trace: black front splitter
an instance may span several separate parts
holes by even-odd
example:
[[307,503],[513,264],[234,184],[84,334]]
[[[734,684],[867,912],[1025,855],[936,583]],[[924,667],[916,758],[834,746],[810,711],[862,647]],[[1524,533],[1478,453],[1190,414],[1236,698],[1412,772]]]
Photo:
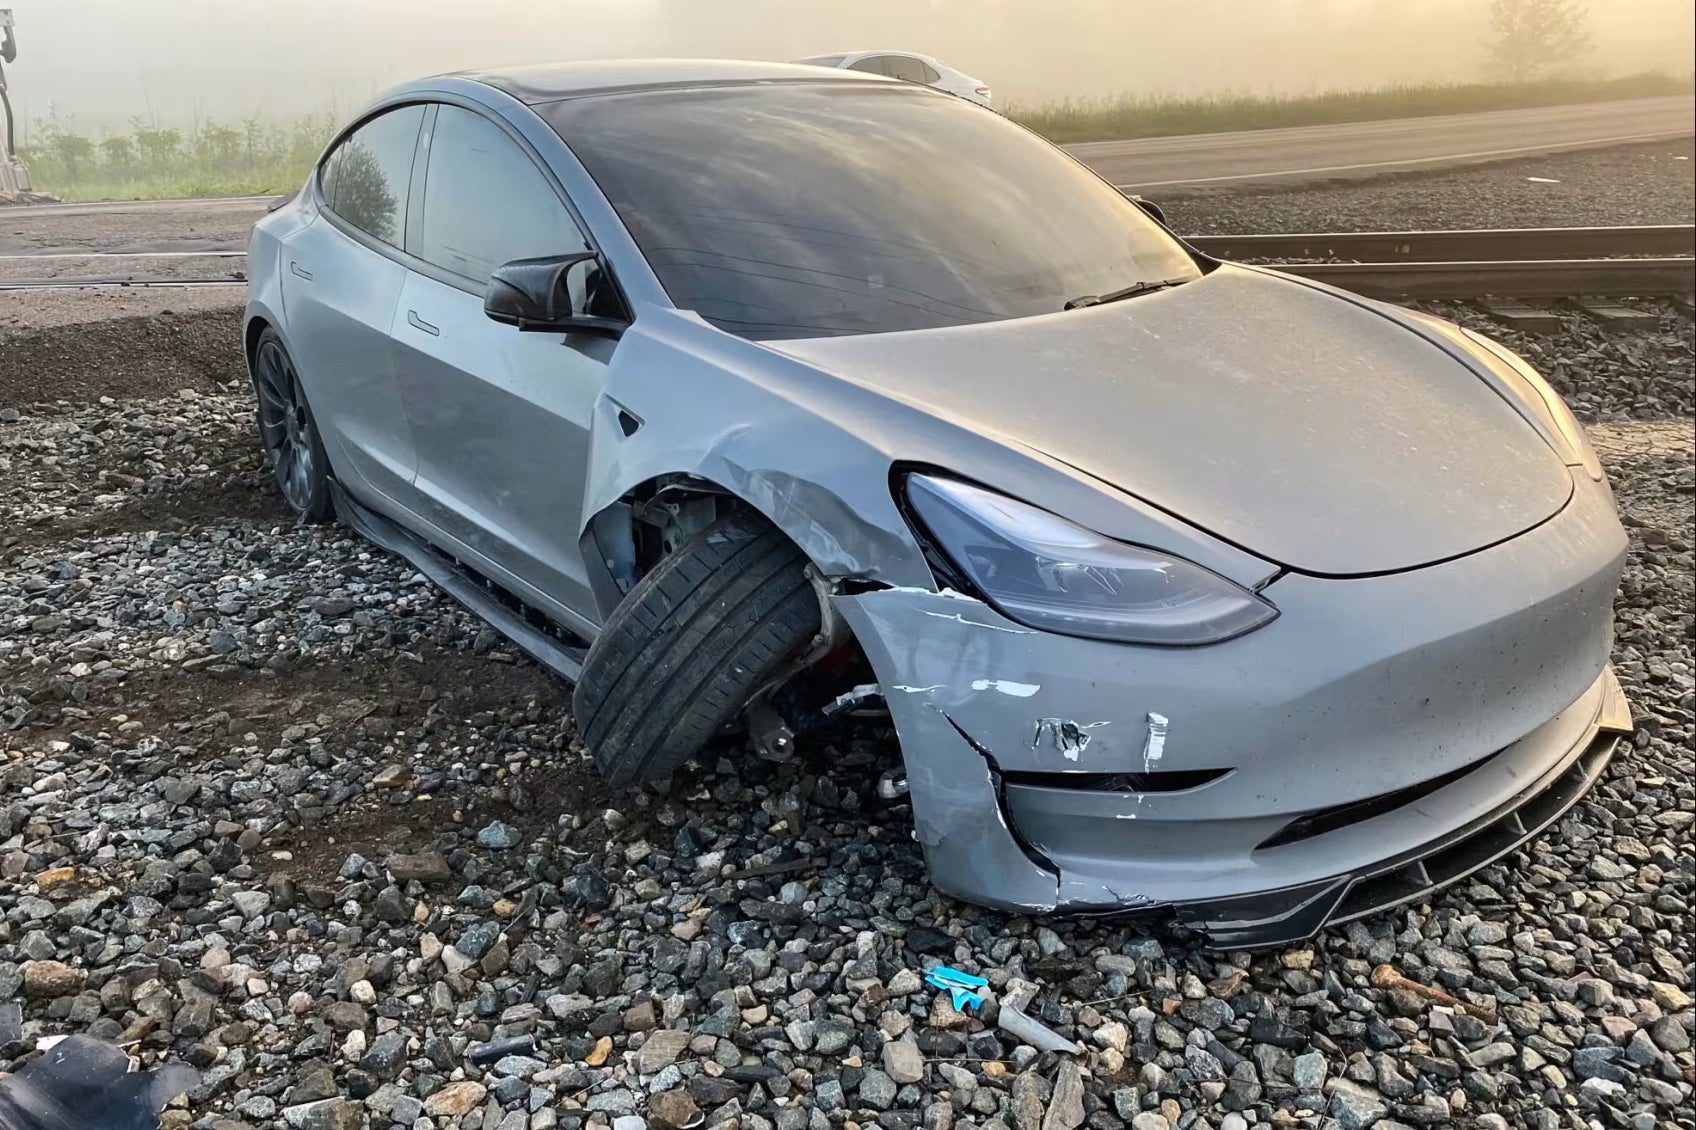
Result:
[[1146,919],[1164,913],[1175,924],[1200,935],[1209,948],[1222,951],[1279,948],[1303,942],[1325,928],[1376,913],[1422,898],[1462,879],[1519,848],[1559,820],[1597,783],[1616,751],[1622,734],[1599,730],[1577,756],[1569,758],[1497,808],[1406,853],[1365,864],[1352,871],[1306,884],[1225,899],[1119,911],[1089,917]]

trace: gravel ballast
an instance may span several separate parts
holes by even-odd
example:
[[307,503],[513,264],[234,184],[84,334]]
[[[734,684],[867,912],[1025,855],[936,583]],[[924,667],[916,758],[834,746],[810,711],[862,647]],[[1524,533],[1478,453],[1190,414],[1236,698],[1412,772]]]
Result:
[[[1427,902],[1338,928],[1291,950],[1221,957],[1156,926],[1009,918],[948,900],[928,886],[906,808],[878,801],[874,782],[898,758],[891,735],[874,724],[817,736],[778,766],[726,742],[660,789],[608,791],[581,750],[563,686],[395,559],[337,527],[295,525],[260,470],[229,300],[202,299],[165,324],[181,339],[77,328],[75,299],[30,295],[29,317],[0,327],[30,340],[31,366],[0,369],[0,1072],[17,1068],[40,1038],[82,1032],[128,1044],[143,1063],[189,1062],[203,1080],[163,1121],[174,1130],[686,1130],[1166,1130],[1647,1129],[1693,1125],[1692,899],[1696,897],[1693,668],[1691,321],[1666,303],[1638,303],[1658,319],[1626,329],[1569,310],[1556,334],[1516,335],[1463,303],[1430,309],[1501,337],[1542,369],[1590,424],[1632,543],[1615,618],[1615,661],[1640,727],[1594,793],[1538,841]],[[989,979],[988,1006],[963,1016],[921,979],[939,961]],[[1084,1051],[1038,1052],[1000,1027],[1000,1002],[1030,995],[1023,1011]],[[165,297],[98,298],[117,317],[154,312]],[[1239,231],[1311,226],[1267,211]],[[1484,206],[1465,227],[1508,223]]]
[[[659,791],[606,792],[575,742],[566,690],[395,560],[334,527],[295,527],[254,469],[247,401],[235,387],[152,400],[34,407],[0,423],[6,534],[0,540],[0,997],[23,1004],[0,1068],[42,1036],[78,1031],[135,1043],[143,1060],[185,1059],[205,1076],[169,1126],[481,1128],[689,1126],[1027,1130],[1284,1126],[1648,1127],[1676,1123],[1691,1104],[1691,421],[1609,423],[1597,432],[1632,536],[1615,656],[1643,727],[1596,793],[1544,839],[1432,902],[1345,927],[1291,951],[1220,959],[1162,931],[1006,918],[948,901],[928,887],[905,810],[880,806],[870,785],[895,754],[875,727],[815,740],[794,763],[772,766],[728,745]],[[1028,1013],[1086,1049],[1079,1058],[1038,1052],[996,1028],[996,1007],[962,1018],[919,979],[938,960],[989,977],[993,998],[1037,985]]]

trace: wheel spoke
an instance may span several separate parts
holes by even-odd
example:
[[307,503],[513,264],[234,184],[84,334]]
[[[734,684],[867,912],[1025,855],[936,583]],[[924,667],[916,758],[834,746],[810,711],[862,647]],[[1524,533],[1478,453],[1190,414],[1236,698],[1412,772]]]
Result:
[[285,397],[272,382],[271,378],[262,376],[258,386],[261,399],[264,405],[286,413],[289,406]]
[[291,473],[292,499],[298,508],[304,509],[309,502],[310,490],[310,461],[304,450],[297,450]]
[[273,465],[272,470],[279,486],[286,495],[288,491],[288,481],[292,473],[294,454],[292,446],[285,436],[277,446],[273,454]]

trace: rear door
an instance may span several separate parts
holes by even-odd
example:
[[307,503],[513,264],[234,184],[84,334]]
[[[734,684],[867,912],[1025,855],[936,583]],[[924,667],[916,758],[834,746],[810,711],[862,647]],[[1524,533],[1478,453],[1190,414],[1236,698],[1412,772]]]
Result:
[[591,418],[614,343],[597,337],[521,332],[485,317],[483,296],[494,268],[514,259],[579,252],[589,248],[556,183],[522,142],[493,119],[459,106],[442,104],[427,142],[422,189],[407,241],[413,265],[406,275],[392,330],[402,397],[419,453],[415,481],[418,511],[467,560],[525,598],[580,628],[592,625],[594,607],[578,545]]
[[362,502],[389,511],[411,508],[415,453],[392,363],[389,332],[408,271],[393,255],[401,249],[412,184],[416,147],[427,107],[415,103],[383,112],[354,129],[328,156],[319,169],[316,201],[319,217],[288,238],[283,250],[282,287],[288,344],[339,481]]

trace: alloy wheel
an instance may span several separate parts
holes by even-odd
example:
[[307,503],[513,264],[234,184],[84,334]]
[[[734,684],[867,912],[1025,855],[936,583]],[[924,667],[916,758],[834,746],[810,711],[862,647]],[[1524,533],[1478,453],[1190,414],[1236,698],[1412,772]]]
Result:
[[260,345],[255,367],[261,437],[271,469],[286,500],[296,512],[305,513],[312,508],[319,469],[317,465],[318,442],[297,373],[286,352],[278,342],[267,340]]

